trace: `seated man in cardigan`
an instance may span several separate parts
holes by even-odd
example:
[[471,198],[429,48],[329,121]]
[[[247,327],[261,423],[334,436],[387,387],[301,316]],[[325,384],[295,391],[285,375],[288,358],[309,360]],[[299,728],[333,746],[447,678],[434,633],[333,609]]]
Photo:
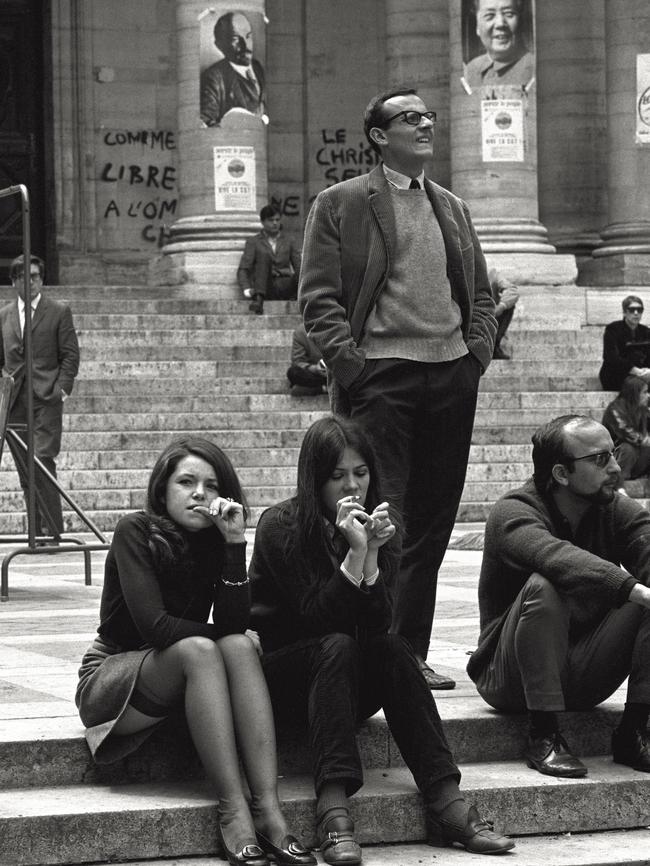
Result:
[[486,525],[484,554],[479,584],[480,636],[477,650],[472,654],[467,670],[483,698],[498,711],[529,713],[529,735],[525,755],[528,766],[550,776],[585,777],[588,767],[573,754],[559,730],[558,714],[565,710],[588,710],[606,699],[629,677],[625,709],[612,738],[613,761],[650,773],[646,736],[650,697],[650,515],[632,499],[618,494],[619,472],[609,431],[594,419],[578,415],[564,415],[540,427],[533,436],[534,475],[525,485],[503,496],[493,507]]

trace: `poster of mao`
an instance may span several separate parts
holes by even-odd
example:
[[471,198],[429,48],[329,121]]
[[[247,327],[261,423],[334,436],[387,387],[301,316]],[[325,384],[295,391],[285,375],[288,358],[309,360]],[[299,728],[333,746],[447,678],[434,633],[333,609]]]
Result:
[[534,0],[462,0],[462,33],[463,67],[462,83],[470,94],[480,88],[508,85],[528,89],[535,77],[534,36]]
[[229,112],[242,112],[258,117],[266,123],[264,57],[265,39],[264,20],[261,14],[223,4],[218,4],[207,9],[200,15],[200,45],[199,56],[200,78],[200,120],[205,127],[218,127]]

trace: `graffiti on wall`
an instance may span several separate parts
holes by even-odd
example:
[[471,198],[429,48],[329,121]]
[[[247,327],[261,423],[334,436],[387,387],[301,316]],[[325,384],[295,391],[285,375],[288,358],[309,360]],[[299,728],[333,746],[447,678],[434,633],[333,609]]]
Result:
[[175,134],[168,130],[101,130],[98,148],[97,210],[103,249],[147,249],[156,244],[161,245],[168,227],[177,217],[177,176],[174,157],[176,148]]
[[321,129],[321,137],[315,155],[315,161],[324,181],[324,186],[330,186],[336,183],[367,173],[378,163],[378,156],[365,140],[355,142],[351,141],[345,128]]

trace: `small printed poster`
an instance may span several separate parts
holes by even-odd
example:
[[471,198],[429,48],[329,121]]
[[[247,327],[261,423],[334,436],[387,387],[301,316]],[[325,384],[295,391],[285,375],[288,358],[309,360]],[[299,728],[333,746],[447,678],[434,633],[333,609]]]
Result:
[[250,146],[218,146],[213,148],[214,162],[215,211],[256,211],[255,147]]
[[650,54],[639,54],[637,57],[637,80],[636,121],[636,133],[635,140],[637,144],[643,144],[650,145]]
[[524,162],[524,126],[523,122],[524,112],[523,99],[487,99],[481,101],[482,137],[482,162]]

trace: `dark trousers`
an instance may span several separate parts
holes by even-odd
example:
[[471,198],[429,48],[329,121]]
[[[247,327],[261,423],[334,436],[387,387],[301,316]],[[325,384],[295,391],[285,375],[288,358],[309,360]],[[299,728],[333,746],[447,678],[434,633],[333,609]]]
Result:
[[287,370],[287,377],[292,385],[296,385],[311,388],[318,388],[326,385],[327,379],[327,375],[325,371],[315,373],[293,363]]
[[495,339],[495,348],[499,347],[502,339],[505,335],[514,315],[515,307],[511,307],[505,309],[500,316],[497,317],[497,329]]
[[459,780],[460,774],[449,749],[435,702],[421,674],[408,642],[396,635],[382,634],[362,645],[346,634],[336,633],[317,638],[307,639],[264,655],[262,661],[273,704],[277,727],[281,728],[284,720],[306,723],[313,762],[313,770],[316,793],[327,781],[344,781],[349,796],[363,784],[363,772],[356,739],[357,724],[383,707],[387,723],[404,759],[426,800],[440,779],[452,776]]
[[434,614],[438,573],[454,524],[466,474],[481,366],[472,354],[450,362],[428,363],[391,359],[367,360],[360,384],[350,390],[351,416],[362,424],[374,443],[381,475],[383,494],[401,518],[399,527],[402,549],[400,568],[393,591],[394,607],[392,630],[408,639],[416,653],[423,658],[427,656]]
[[529,710],[555,711],[589,709],[608,698],[629,675],[627,700],[650,705],[650,611],[629,602],[616,609],[606,611],[595,623],[584,622],[578,603],[561,596],[546,578],[534,573],[522,588],[505,621],[493,659],[476,680],[477,689],[486,702],[500,710],[514,712]]
[[274,264],[272,252],[259,246],[255,251],[254,272],[252,276],[253,288],[253,294],[260,294],[268,300],[284,300],[295,299],[297,295],[297,278],[296,274],[284,275],[279,275],[274,272]]
[[[55,459],[60,452],[62,429],[62,401],[51,403],[34,399],[34,454],[51,474],[56,478],[56,466]],[[43,480],[39,484],[39,474],[38,469],[36,473],[37,488],[36,492],[37,500],[35,533],[39,535],[45,534],[45,526],[51,535],[60,535],[63,531],[62,507],[59,493],[48,483]],[[26,424],[27,412],[25,387],[22,387],[15,399],[9,417],[9,425]],[[19,478],[27,502],[28,492],[27,477],[18,465]],[[16,430],[17,434],[26,442],[26,433]]]

